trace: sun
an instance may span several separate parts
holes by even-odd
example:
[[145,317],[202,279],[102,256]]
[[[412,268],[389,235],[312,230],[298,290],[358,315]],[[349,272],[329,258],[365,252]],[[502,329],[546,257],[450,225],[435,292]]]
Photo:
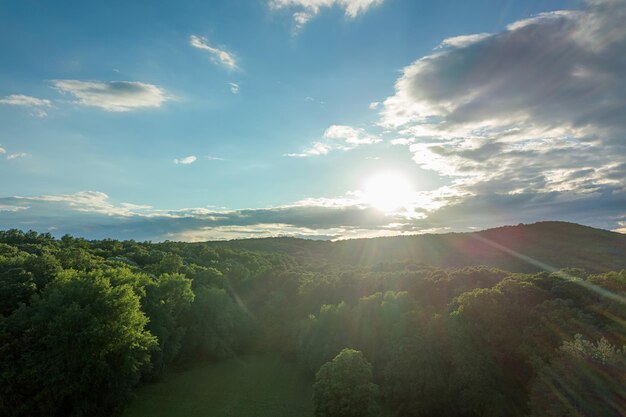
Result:
[[363,202],[387,213],[403,208],[407,208],[411,205],[413,192],[411,185],[403,175],[393,172],[384,172],[371,177],[365,182],[361,196]]

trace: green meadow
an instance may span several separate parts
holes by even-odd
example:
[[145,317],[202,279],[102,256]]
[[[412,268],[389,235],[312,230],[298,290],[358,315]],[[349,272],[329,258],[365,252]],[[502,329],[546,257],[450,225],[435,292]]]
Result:
[[168,374],[160,382],[147,384],[138,389],[136,398],[123,413],[123,417],[254,417],[268,416],[275,417],[309,417],[313,415],[311,398],[312,394],[312,380],[296,365],[273,356],[252,355],[229,359],[221,362],[198,365],[188,370]]

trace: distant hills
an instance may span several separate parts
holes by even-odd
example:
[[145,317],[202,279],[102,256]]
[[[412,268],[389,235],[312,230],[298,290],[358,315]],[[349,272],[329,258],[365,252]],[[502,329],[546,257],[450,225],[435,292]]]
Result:
[[382,262],[415,262],[440,267],[459,267],[485,265],[518,272],[533,272],[547,269],[582,268],[589,272],[601,272],[626,269],[626,235],[618,233],[567,222],[547,221],[531,224],[522,224],[515,226],[506,226],[477,232],[463,233],[431,234],[336,241],[318,241],[286,237],[237,240],[225,242],[208,242],[217,245],[263,252],[279,253],[307,259],[312,262],[349,264],[354,265],[370,265]]

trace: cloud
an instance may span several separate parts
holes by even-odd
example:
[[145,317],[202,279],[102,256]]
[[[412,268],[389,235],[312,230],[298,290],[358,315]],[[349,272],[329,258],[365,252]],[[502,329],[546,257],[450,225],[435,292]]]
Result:
[[80,212],[96,214],[100,214],[108,216],[120,216],[125,217],[135,215],[141,210],[149,208],[149,206],[144,206],[125,203],[116,205],[109,201],[109,196],[103,192],[95,191],[83,191],[73,194],[49,195],[30,197],[14,197],[5,200],[16,204],[13,206],[22,207],[30,203],[34,208],[37,204],[40,206],[60,206],[65,208],[69,212]]
[[17,152],[7,153],[6,149],[0,147],[0,155],[7,154],[6,159],[9,160],[24,158],[32,156],[28,153],[22,152]]
[[221,65],[225,66],[228,70],[233,70],[237,69],[237,64],[235,58],[232,53],[225,50],[214,47],[210,45],[206,37],[201,37],[194,35],[190,35],[190,45],[196,48],[208,51],[211,55],[213,61]]
[[0,204],[0,212],[16,212],[22,210],[26,210],[30,208],[27,206],[14,206],[10,205]]
[[132,81],[107,81],[52,80],[52,84],[54,88],[63,93],[69,94],[73,96],[77,99],[77,103],[82,105],[96,107],[106,111],[115,112],[123,112],[147,108],[157,108],[167,101],[171,99],[163,89],[155,85]]
[[382,140],[375,136],[369,134],[362,128],[354,128],[350,126],[342,125],[332,125],[326,129],[324,133],[324,138],[329,139],[335,139],[345,141],[346,144],[350,146],[356,146],[364,144],[372,144],[380,142]]
[[371,102],[368,106],[368,108],[372,110],[376,110],[379,106],[381,103],[377,101],[373,101],[375,102]]
[[34,97],[23,95],[17,94],[13,94],[0,99],[0,104],[34,108],[34,115],[41,117],[47,117],[47,112],[41,108],[43,107],[52,107],[50,100],[45,99],[41,99]]
[[395,138],[397,139],[393,139],[389,142],[393,145],[409,145],[415,142],[416,139],[414,138]]
[[343,10],[346,17],[353,18],[368,11],[372,7],[382,4],[384,0],[269,0],[269,7],[274,10],[283,8],[296,9],[298,10],[292,14],[296,29],[302,28],[309,20],[317,15],[322,8],[339,7]]
[[[464,198],[428,217],[433,221],[463,222],[472,217],[474,212],[481,214],[511,210],[498,220],[514,219],[513,213],[523,219],[569,218],[599,224],[583,210],[599,215],[607,228],[624,214],[622,209],[626,190],[626,119],[623,114],[626,103],[626,62],[623,58],[626,47],[626,2],[610,0],[588,1],[582,10],[546,13],[511,24],[501,33],[460,36],[444,40],[437,49],[406,67],[395,85],[395,94],[384,101],[380,124],[401,136],[390,143],[408,145],[414,161],[422,168],[436,172]],[[482,220],[493,225],[499,217]],[[475,224],[481,223],[481,216],[476,216]]]
[[296,157],[304,157],[324,155],[328,154],[331,150],[350,150],[362,145],[374,144],[383,141],[377,136],[372,135],[362,128],[356,128],[344,125],[330,125],[324,132],[323,136],[324,142],[319,141],[312,144],[312,146],[299,153],[289,153],[285,156]]
[[222,161],[226,160],[224,158],[218,157],[207,155],[202,158],[209,160]]
[[12,105],[17,106],[32,106],[51,107],[51,102],[46,99],[41,99],[29,96],[13,94],[1,99],[0,100],[0,104]]
[[396,82],[396,94],[385,101],[384,122],[390,126],[398,126],[413,122],[423,122],[429,118],[444,120],[439,129],[482,126],[486,125],[490,127],[524,123],[550,128],[565,126],[572,129],[581,129],[587,127],[626,126],[626,118],[622,117],[626,81],[622,75],[626,65],[621,57],[626,45],[626,27],[615,20],[616,16],[624,16],[625,3],[614,1],[597,1],[589,4],[585,11],[549,13],[510,25],[506,31],[490,35],[485,34],[465,36],[476,40],[425,56],[404,69],[404,75]]
[[332,148],[327,144],[320,142],[315,142],[311,147],[306,149],[300,153],[289,153],[285,156],[294,157],[304,157],[324,155],[330,152]]
[[[29,154],[24,152],[19,152],[15,153],[12,153],[8,155],[7,154],[7,159],[10,160],[28,157],[32,155]],[[4,153],[2,152],[0,152],[0,153]]]
[[149,206],[126,203],[116,204],[103,192],[85,191],[74,194],[0,198],[0,229],[17,227],[45,231],[53,227],[54,233],[59,236],[68,233],[91,238],[102,238],[106,237],[158,240],[172,239],[195,240],[211,238],[218,239],[238,237],[288,235],[305,237],[336,237],[362,230],[372,234],[379,226],[385,228],[389,222],[398,223],[394,218],[389,218],[376,210],[366,207],[351,199],[325,200],[304,200],[290,205],[268,208],[233,210],[220,210],[204,208],[193,208],[177,210],[157,210]]
[[230,87],[231,93],[236,94],[238,94],[240,89],[240,86],[236,83],[230,82],[228,83]]
[[57,237],[67,233],[92,239],[109,238],[161,241],[166,239],[193,241],[252,237],[285,236],[337,239],[451,231],[466,231],[473,227],[483,228],[498,225],[537,221],[538,216],[579,222],[609,229],[622,229],[626,223],[626,215],[614,216],[614,207],[626,207],[626,193],[606,195],[604,199],[600,194],[576,195],[524,193],[508,196],[493,193],[476,196],[461,195],[452,187],[429,191],[417,191],[412,196],[415,207],[385,214],[363,202],[358,190],[337,198],[310,198],[282,206],[251,209],[231,210],[208,208],[190,208],[175,210],[156,209],[148,205],[113,202],[105,192],[87,191],[72,194],[0,198],[0,229],[14,228],[31,229],[44,232],[52,230]]
[[197,158],[195,155],[191,155],[186,157],[185,157],[178,159],[178,158],[173,160],[174,162],[174,164],[179,164],[188,165],[193,163],[196,162]]
[[443,41],[438,47],[439,48],[449,47],[458,48],[466,47],[472,44],[480,41],[492,35],[488,33],[479,33],[481,34],[464,35],[448,38]]

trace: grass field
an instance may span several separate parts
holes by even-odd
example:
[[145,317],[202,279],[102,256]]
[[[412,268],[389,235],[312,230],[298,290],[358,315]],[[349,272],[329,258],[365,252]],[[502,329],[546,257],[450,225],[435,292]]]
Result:
[[169,374],[161,382],[145,385],[138,390],[137,397],[123,413],[121,417],[289,417],[312,417],[312,381],[296,366],[277,357],[265,356],[245,356],[216,363],[199,365],[190,370]]

